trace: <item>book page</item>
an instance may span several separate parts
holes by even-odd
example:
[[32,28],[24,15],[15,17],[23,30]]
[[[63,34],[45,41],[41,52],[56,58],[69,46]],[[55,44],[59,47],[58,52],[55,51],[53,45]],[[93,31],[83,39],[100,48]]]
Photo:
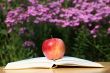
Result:
[[37,58],[33,58],[19,61],[8,63],[5,68],[6,69],[18,69],[31,68],[51,68],[52,67],[54,62],[52,61],[54,60],[49,60],[45,57],[39,57]]
[[61,59],[55,61],[56,66],[57,65],[70,66],[78,66],[91,67],[103,67],[101,64],[87,60],[82,59],[74,57],[65,57]]

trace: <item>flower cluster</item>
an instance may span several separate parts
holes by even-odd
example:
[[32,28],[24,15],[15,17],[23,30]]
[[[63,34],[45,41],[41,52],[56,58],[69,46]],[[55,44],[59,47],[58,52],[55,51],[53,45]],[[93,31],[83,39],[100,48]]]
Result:
[[[24,21],[28,21],[31,20],[32,16],[34,19],[32,21],[37,24],[43,22],[53,23],[59,26],[65,27],[69,26],[70,27],[75,27],[80,25],[83,24],[87,26],[89,26],[90,23],[92,25],[89,27],[93,26],[92,23],[97,23],[101,26],[100,20],[106,20],[104,19],[110,17],[110,0],[53,0],[54,1],[50,0],[46,0],[49,2],[45,3],[40,3],[39,0],[29,0],[30,4],[30,5],[27,6],[26,9],[24,9],[21,7],[19,7],[15,9],[8,12],[5,22],[7,25],[7,27],[12,27],[16,24],[20,23]],[[65,2],[66,1],[68,2],[68,7],[65,7],[63,6]],[[107,19],[107,24],[109,24],[110,20],[108,21]],[[95,30],[95,26],[94,28],[93,30]],[[92,29],[91,32],[93,34]]]
[[19,23],[28,19],[29,15],[25,12],[24,12],[23,8],[19,7],[15,9],[8,12],[6,19],[6,21],[5,21],[7,25],[7,27],[12,27],[19,22]]

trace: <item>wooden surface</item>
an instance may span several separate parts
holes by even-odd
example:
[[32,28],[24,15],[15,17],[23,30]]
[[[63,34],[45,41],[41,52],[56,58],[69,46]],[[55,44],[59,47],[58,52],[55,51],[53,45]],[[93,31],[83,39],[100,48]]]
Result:
[[2,66],[0,69],[0,73],[110,73],[110,62],[99,62],[106,67],[102,68],[62,68],[48,69],[32,69],[18,70],[4,70]]

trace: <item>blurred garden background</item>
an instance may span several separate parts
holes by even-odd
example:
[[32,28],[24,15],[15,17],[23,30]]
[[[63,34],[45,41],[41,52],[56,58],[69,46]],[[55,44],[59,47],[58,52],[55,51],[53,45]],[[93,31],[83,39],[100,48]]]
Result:
[[0,66],[6,65],[8,62],[20,60],[28,58],[44,56],[41,49],[43,41],[49,38],[55,37],[60,38],[65,41],[66,49],[66,56],[72,56],[90,60],[93,61],[110,61],[110,0],[0,0]]

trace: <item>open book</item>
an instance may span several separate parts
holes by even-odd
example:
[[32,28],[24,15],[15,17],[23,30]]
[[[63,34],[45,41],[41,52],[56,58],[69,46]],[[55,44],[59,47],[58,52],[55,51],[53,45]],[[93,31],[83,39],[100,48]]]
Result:
[[8,63],[4,69],[19,69],[34,68],[54,68],[60,66],[64,67],[62,66],[70,67],[77,67],[75,66],[80,67],[104,67],[104,66],[98,63],[86,60],[74,57],[64,57],[60,59],[53,61],[54,60],[50,60],[45,57],[39,57],[37,58],[33,58],[19,61]]

